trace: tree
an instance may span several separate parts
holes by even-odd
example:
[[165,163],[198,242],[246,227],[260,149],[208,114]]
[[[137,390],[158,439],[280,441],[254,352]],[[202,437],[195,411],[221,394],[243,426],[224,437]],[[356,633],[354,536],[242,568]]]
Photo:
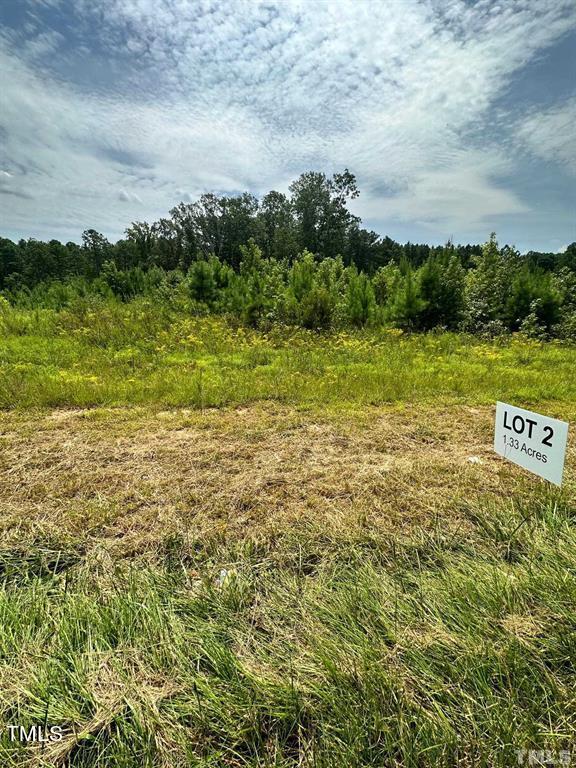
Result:
[[576,273],[576,242],[573,242],[566,247],[564,253],[558,255],[557,263],[558,269],[566,268]]
[[286,294],[285,314],[288,321],[310,329],[317,328],[327,329],[332,325],[336,303],[336,284],[343,267],[341,260],[326,259],[318,264],[315,260],[313,254],[305,250],[294,260],[288,274],[288,284]]
[[384,307],[389,300],[394,296],[402,277],[399,267],[394,263],[390,262],[386,266],[379,268],[372,278],[372,282],[375,298],[377,305]]
[[403,257],[403,247],[388,236],[386,236],[378,243],[379,263],[385,266],[390,263],[400,264]]
[[190,294],[192,298],[209,306],[213,303],[216,297],[216,288],[217,288],[212,265],[204,259],[200,259],[193,263],[190,268],[188,274],[188,282]]
[[349,228],[348,233],[345,255],[346,264],[353,264],[360,270],[371,273],[383,262],[378,247],[379,238],[377,233],[361,228],[356,224],[352,224]]
[[103,235],[92,229],[83,231],[82,238],[83,247],[88,265],[88,277],[94,277],[98,276],[104,262],[110,259],[111,253],[111,244]]
[[305,249],[296,259],[293,264],[289,274],[289,287],[296,302],[301,302],[306,294],[311,291],[314,284],[315,268],[314,255]]
[[126,301],[143,292],[145,282],[143,269],[136,267],[129,270],[118,270],[115,262],[111,260],[104,263],[100,274],[100,278],[110,289],[115,295]]
[[262,198],[259,215],[261,227],[263,252],[266,258],[273,258],[279,260],[293,260],[298,250],[297,230],[290,200],[282,193],[275,191],[271,191]]
[[352,325],[359,327],[366,325],[373,315],[375,304],[374,292],[369,279],[364,272],[353,274],[348,285],[348,317]]
[[425,304],[420,295],[418,283],[415,279],[412,267],[404,260],[400,266],[400,278],[394,287],[394,292],[387,306],[387,318],[398,328],[409,330],[414,330],[418,328],[420,321],[420,316]]
[[420,266],[430,257],[432,249],[427,245],[413,244],[409,242],[403,246],[403,256],[414,269]]
[[497,332],[503,329],[509,276],[506,266],[498,247],[495,233],[492,233],[489,240],[483,246],[481,255],[475,258],[475,268],[468,273],[466,283],[466,316],[464,322],[465,329],[474,332]]
[[114,246],[114,260],[119,270],[129,269],[139,264],[139,250],[133,239],[119,239]]
[[31,238],[23,244],[22,265],[22,273],[23,281],[28,287],[32,287],[41,282],[50,279],[55,275],[56,267],[53,253],[47,243]]
[[304,296],[300,304],[299,320],[301,325],[305,328],[312,329],[327,329],[331,327],[334,310],[334,303],[331,294],[324,285],[314,285],[310,291]]
[[146,222],[134,222],[130,227],[126,229],[126,237],[136,245],[139,255],[139,264],[144,267],[149,267],[154,264],[153,255],[153,251],[155,239],[155,234],[154,227]]
[[423,305],[420,315],[420,326],[424,330],[442,326],[451,329],[455,329],[461,320],[464,303],[464,271],[453,247],[449,242],[441,254],[434,254],[428,258],[418,273],[419,290]]
[[196,257],[198,249],[198,240],[194,216],[194,211],[193,206],[181,202],[170,211],[171,221],[172,221],[180,243],[180,259],[179,268],[186,272]]
[[258,201],[252,194],[244,193],[241,195],[221,198],[222,211],[220,229],[222,241],[220,259],[234,268],[238,269],[242,256],[241,247],[251,240],[258,244],[264,238],[259,230],[260,224],[257,216],[259,205]]
[[347,200],[359,196],[355,178],[347,169],[341,174],[336,174],[330,179],[320,172],[306,172],[290,185],[291,200],[298,227],[300,248],[325,257],[334,257],[345,252],[347,235],[350,227],[360,220],[347,210]]
[[516,331],[529,326],[533,334],[537,330],[543,334],[549,335],[552,329],[560,320],[560,311],[562,300],[561,294],[552,283],[550,275],[539,270],[534,272],[526,266],[513,277],[506,308],[506,319],[509,330]]
[[16,273],[20,273],[22,268],[18,246],[13,242],[6,238],[0,238],[0,288],[4,286],[5,282],[9,275]]
[[189,226],[193,229],[195,244],[198,252],[207,258],[212,254],[221,259],[223,250],[223,235],[221,222],[222,220],[224,204],[222,199],[214,194],[203,194],[197,202],[186,206]]
[[239,246],[242,259],[240,265],[240,273],[242,293],[242,314],[245,321],[254,326],[258,325],[266,313],[272,310],[274,297],[272,292],[268,290],[269,286],[267,279],[267,264],[262,257],[262,252],[252,237],[246,245]]
[[152,245],[150,257],[153,264],[158,266],[167,271],[175,270],[182,262],[182,253],[183,249],[181,232],[176,222],[171,219],[162,218],[152,226]]

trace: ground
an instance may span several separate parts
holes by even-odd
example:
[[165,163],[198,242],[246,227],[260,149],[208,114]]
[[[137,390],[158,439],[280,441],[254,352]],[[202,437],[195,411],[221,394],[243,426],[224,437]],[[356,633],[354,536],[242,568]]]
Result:
[[6,546],[40,537],[81,537],[84,547],[104,546],[120,557],[153,551],[166,536],[181,535],[203,538],[225,534],[228,539],[271,540],[287,528],[302,526],[334,531],[366,526],[382,532],[429,525],[439,516],[445,525],[458,524],[458,499],[507,498],[528,493],[529,487],[543,484],[535,478],[528,483],[524,472],[501,460],[492,450],[494,407],[455,406],[439,408],[413,405],[373,407],[346,414],[303,411],[277,404],[262,403],[230,409],[174,410],[129,409],[55,410],[33,416],[17,414],[3,416],[1,494],[5,504],[1,531]]
[[[400,338],[390,335],[303,336],[293,348],[289,339],[257,336],[238,342],[239,332],[210,321],[197,332],[192,350],[177,336],[158,353],[156,337],[121,354],[100,335],[81,345],[18,326],[3,346],[5,379],[0,388],[5,407],[0,416],[0,760],[2,766],[154,767],[325,766],[512,766],[531,749],[565,754],[576,746],[576,444],[570,434],[564,485],[557,489],[497,456],[492,449],[495,400],[500,399],[574,422],[574,348],[513,339],[495,344],[450,336]],[[8,738],[9,724],[63,727],[63,739],[38,743]]]

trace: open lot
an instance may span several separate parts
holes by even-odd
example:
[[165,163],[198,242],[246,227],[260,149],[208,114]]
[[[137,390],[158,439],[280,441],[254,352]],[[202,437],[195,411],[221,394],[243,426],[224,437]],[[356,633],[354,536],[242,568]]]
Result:
[[[0,418],[0,574],[0,723],[62,725],[64,739],[36,745],[1,739],[2,766],[333,766],[514,765],[517,749],[572,749],[576,739],[576,530],[575,445],[571,435],[564,486],[555,490],[492,453],[493,401],[499,397],[570,421],[575,418],[574,348],[521,341],[483,343],[456,336],[409,337],[363,333],[321,339],[297,333],[297,340],[247,332],[245,342],[218,320],[196,321],[194,346],[187,346],[171,325],[132,337],[133,359],[87,324],[81,343],[48,333],[45,318],[38,327],[3,340],[4,391],[17,393]],[[173,334],[155,351],[160,333]],[[295,373],[290,389],[280,374]]]

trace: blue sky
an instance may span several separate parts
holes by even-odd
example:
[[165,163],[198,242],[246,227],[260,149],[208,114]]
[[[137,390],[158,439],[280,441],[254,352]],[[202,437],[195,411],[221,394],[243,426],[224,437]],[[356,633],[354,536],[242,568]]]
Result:
[[0,5],[0,234],[14,238],[30,236],[78,241],[84,228],[92,227],[117,240],[132,220],[156,220],[182,199],[189,202],[207,190],[230,194],[248,190],[259,196],[272,188],[286,191],[290,181],[306,170],[338,171],[347,166],[356,176],[362,195],[352,204],[366,226],[403,242],[482,242],[495,229],[500,240],[527,249],[560,251],[576,238],[576,5],[570,0],[379,0],[266,0],[3,0]]

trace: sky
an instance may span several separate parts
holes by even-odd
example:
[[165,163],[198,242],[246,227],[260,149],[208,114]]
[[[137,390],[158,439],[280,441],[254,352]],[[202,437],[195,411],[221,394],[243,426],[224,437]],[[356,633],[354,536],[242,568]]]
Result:
[[180,201],[191,202],[204,192],[264,194],[271,189],[287,192],[289,183],[307,169],[333,174],[347,168],[356,176],[361,195],[350,204],[365,226],[401,242],[483,242],[495,230],[499,240],[525,250],[561,251],[576,238],[576,4],[571,0],[260,0],[1,0],[0,5],[0,236],[80,241],[83,229],[94,228],[116,241],[132,221],[156,221]]

